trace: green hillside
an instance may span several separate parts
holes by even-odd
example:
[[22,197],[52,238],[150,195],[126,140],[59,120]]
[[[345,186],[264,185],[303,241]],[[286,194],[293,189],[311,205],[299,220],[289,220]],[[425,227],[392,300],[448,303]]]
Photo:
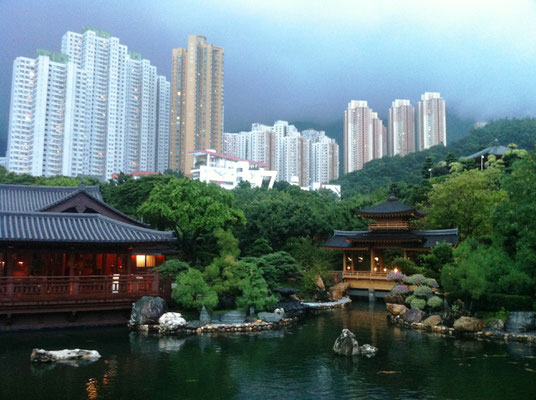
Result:
[[434,163],[445,159],[446,155],[451,152],[457,157],[467,156],[487,147],[496,139],[504,146],[515,142],[520,148],[533,149],[536,142],[536,119],[531,118],[523,119],[505,119],[492,122],[482,128],[470,130],[469,135],[458,140],[446,146],[436,146],[427,150],[410,154],[404,157],[397,156],[391,157],[385,157],[368,162],[362,170],[341,176],[338,180],[333,182],[342,186],[343,196],[349,196],[357,192],[362,193],[371,193],[394,182],[404,182],[408,184],[417,184],[421,182],[423,165],[427,157],[431,158]]

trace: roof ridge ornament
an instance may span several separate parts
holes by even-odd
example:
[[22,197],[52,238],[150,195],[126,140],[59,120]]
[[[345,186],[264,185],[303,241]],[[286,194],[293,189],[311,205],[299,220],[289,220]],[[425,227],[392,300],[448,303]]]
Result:
[[79,183],[78,188],[79,190],[84,191],[86,190],[86,185],[83,181]]

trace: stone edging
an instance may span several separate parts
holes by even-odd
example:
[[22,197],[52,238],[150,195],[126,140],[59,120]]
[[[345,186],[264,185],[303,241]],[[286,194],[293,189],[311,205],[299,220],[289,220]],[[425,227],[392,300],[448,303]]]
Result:
[[[285,318],[278,322],[270,322],[258,321],[250,323],[234,324],[209,324],[196,328],[182,327],[176,330],[163,333],[160,334],[164,335],[189,334],[224,333],[236,333],[245,332],[243,333],[266,331],[280,329],[298,321],[298,317],[294,317],[292,318]],[[140,325],[136,328],[138,332],[147,333],[159,333],[159,325]]]
[[510,342],[520,342],[530,344],[536,344],[536,335],[528,334],[519,334],[496,331],[461,332],[457,331],[453,328],[446,327],[441,325],[435,326],[426,325],[422,323],[412,323],[405,321],[399,316],[388,315],[388,321],[398,326],[411,329],[439,334],[443,336],[463,337],[481,340],[488,340]]

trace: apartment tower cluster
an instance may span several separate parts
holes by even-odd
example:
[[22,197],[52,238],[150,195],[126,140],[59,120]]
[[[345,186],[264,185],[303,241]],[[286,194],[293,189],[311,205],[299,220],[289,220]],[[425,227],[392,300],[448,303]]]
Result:
[[158,75],[156,67],[138,53],[132,52],[109,32],[85,26],[81,33],[68,32],[62,37],[61,53],[44,50],[37,51],[35,58],[19,57],[14,61],[7,154],[7,166],[10,171],[40,176],[64,175],[69,176],[88,175],[106,179],[111,178],[113,173],[139,171],[164,171],[168,166],[170,90],[170,85],[165,77]]
[[344,124],[344,173],[348,173],[362,168],[366,162],[385,156],[404,155],[440,144],[446,145],[446,121],[445,100],[441,98],[439,93],[433,92],[427,92],[422,95],[418,104],[417,117],[417,124],[415,124],[415,108],[411,105],[410,100],[396,99],[389,110],[387,128],[368,105],[367,101],[352,100],[345,111]]
[[324,131],[318,131],[310,129],[299,132],[295,126],[290,124],[286,121],[276,121],[272,126],[256,123],[252,124],[251,131],[235,133],[223,133],[223,153],[228,155],[266,164],[269,170],[277,170],[277,180],[284,181],[304,187],[314,183],[325,183],[338,178],[339,164],[339,148],[335,140],[326,136]]

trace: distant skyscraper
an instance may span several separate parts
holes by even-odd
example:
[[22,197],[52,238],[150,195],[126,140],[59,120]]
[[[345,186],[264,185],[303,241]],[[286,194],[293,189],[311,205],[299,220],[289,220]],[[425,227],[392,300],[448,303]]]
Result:
[[446,130],[446,111],[445,100],[440,97],[440,93],[434,92],[426,92],[421,96],[421,100],[418,104],[418,149],[421,150],[440,144],[447,145]]
[[204,36],[189,35],[187,49],[178,48],[172,50],[171,107],[170,136],[170,169],[179,170],[189,174],[193,164],[193,157],[188,154],[196,150],[214,149],[218,152],[222,152],[223,121],[224,113],[223,97],[224,67],[224,49],[207,43]]
[[374,158],[373,143],[372,109],[369,108],[367,101],[351,100],[345,113],[344,132],[344,173],[349,173],[356,170],[362,169],[364,164]]
[[384,157],[382,156],[385,155],[386,139],[386,130],[382,120],[378,118],[378,114],[374,111],[372,114],[372,119],[373,153],[373,159]]
[[164,77],[159,77],[155,67],[136,53],[131,52],[108,32],[85,26],[82,33],[67,32],[62,39],[62,54],[38,49],[35,59],[19,57],[14,61],[10,122],[8,137],[8,168],[14,172],[48,176],[60,174],[69,176],[88,175],[108,179],[116,172],[155,171],[167,164],[167,151],[162,155],[160,138],[169,135],[169,123],[164,127],[159,121],[169,113],[169,93],[168,84]]
[[415,151],[415,108],[410,104],[410,100],[403,100],[397,99],[392,104],[392,106],[389,110],[388,146],[389,155],[399,155],[403,156]]

